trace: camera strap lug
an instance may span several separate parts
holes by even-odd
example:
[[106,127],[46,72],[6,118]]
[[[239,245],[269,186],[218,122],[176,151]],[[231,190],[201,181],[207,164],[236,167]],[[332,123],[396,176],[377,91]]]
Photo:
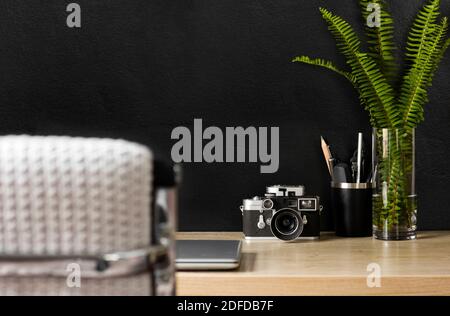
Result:
[[259,222],[258,220],[257,227],[260,229],[264,229],[266,225],[264,219],[263,215],[260,215],[259,218]]

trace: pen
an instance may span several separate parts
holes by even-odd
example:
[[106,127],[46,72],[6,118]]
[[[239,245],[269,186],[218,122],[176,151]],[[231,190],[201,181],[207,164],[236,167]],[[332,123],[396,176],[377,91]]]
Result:
[[371,183],[375,183],[376,182],[377,170],[378,172],[377,168],[378,170],[378,165],[376,165],[373,172],[371,180]]
[[358,140],[357,159],[357,170],[356,183],[360,183],[361,173],[361,167],[362,147],[363,135],[362,133],[358,133]]

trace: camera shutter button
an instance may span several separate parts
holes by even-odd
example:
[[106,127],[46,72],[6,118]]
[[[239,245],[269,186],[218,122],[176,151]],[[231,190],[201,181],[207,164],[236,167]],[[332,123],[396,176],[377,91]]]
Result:
[[259,218],[259,222],[258,220],[257,227],[260,229],[264,229],[266,225],[264,221],[263,215],[260,215]]

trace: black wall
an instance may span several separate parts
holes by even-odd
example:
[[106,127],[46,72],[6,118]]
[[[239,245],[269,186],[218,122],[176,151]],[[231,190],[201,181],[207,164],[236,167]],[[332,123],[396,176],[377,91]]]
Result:
[[[355,145],[357,131],[370,132],[367,115],[361,107],[356,94],[345,80],[329,72],[289,62],[294,55],[304,54],[332,59],[344,64],[318,11],[319,6],[327,7],[350,21],[356,26],[362,25],[356,0],[182,0],[76,0],[82,6],[82,29],[67,29],[65,7],[71,0],[1,0],[0,5],[0,133],[60,134],[121,137],[151,145],[159,157],[168,158],[173,141],[169,138],[173,128],[182,125],[192,128],[194,118],[202,118],[205,126],[280,126],[280,168],[277,174],[259,174],[259,164],[185,164],[181,197],[180,226],[181,230],[241,230],[240,199],[263,193],[266,184],[285,183],[305,183],[308,193],[321,195],[325,207],[323,229],[332,228],[332,217],[329,210],[328,177],[319,146],[319,135],[326,136],[341,159],[348,158]],[[450,205],[448,194],[450,183],[449,158],[450,52],[435,79],[426,113],[426,120],[417,131],[417,183],[420,195],[419,224],[421,229],[450,229]],[[404,43],[407,29],[423,0],[391,0],[390,4],[396,20],[398,43]],[[450,1],[443,0],[443,13],[450,16]]]

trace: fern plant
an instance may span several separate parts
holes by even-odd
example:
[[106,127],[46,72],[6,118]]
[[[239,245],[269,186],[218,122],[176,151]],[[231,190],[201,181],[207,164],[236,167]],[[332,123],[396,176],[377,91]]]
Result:
[[380,10],[380,27],[371,27],[365,23],[368,50],[364,52],[361,47],[361,42],[351,25],[343,19],[324,8],[320,8],[320,12],[337,44],[338,49],[346,57],[347,69],[339,69],[333,62],[319,58],[300,56],[294,58],[293,62],[303,63],[325,68],[345,77],[359,93],[360,102],[369,113],[371,123],[374,129],[378,161],[377,194],[374,194],[373,207],[373,227],[382,231],[381,238],[390,239],[389,230],[396,234],[403,229],[408,232],[415,231],[415,219],[416,205],[413,168],[414,160],[414,128],[424,120],[424,107],[428,102],[428,89],[432,84],[434,75],[450,44],[450,40],[447,36],[449,24],[446,16],[439,20],[440,0],[429,0],[420,11],[414,21],[408,36],[405,55],[405,68],[401,73],[397,66],[394,39],[394,22],[385,2],[381,0],[359,0],[363,20],[366,22],[370,13],[367,9],[370,3],[375,4]]
[[369,27],[365,22],[365,32],[368,39],[368,52],[363,52],[361,48],[361,42],[351,25],[343,19],[324,8],[320,8],[320,12],[336,42],[338,49],[345,55],[349,70],[341,70],[332,62],[318,58],[314,59],[306,56],[295,57],[292,61],[323,67],[333,71],[347,78],[359,92],[361,102],[369,112],[371,124],[378,128],[415,128],[423,119],[423,109],[428,100],[428,89],[432,83],[433,77],[447,49],[450,45],[450,40],[447,36],[449,20],[445,17],[438,21],[440,4],[440,0],[430,0],[418,14],[409,33],[405,55],[406,67],[400,88],[395,85],[398,69],[396,68],[393,20],[383,0],[359,0],[364,21],[366,21],[369,13],[367,7],[369,3],[374,3],[380,6],[381,22],[380,27]]

